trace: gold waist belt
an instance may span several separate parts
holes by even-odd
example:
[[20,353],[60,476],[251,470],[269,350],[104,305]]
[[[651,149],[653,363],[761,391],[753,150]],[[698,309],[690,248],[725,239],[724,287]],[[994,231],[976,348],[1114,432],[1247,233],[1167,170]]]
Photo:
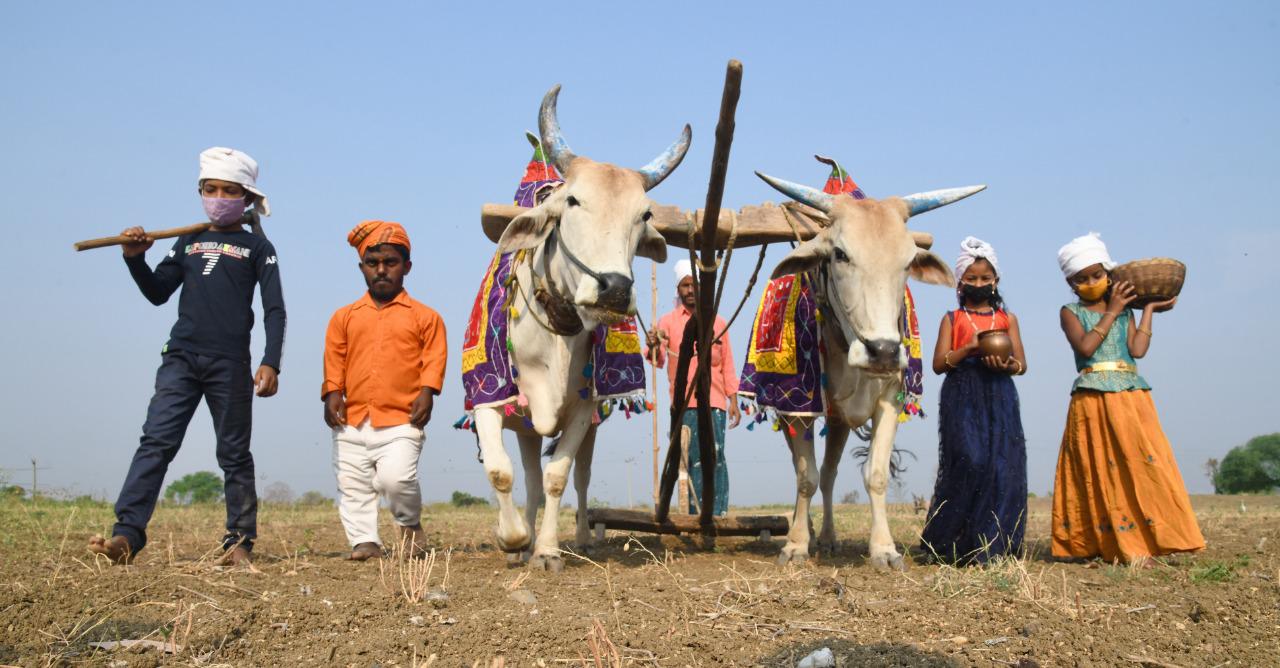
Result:
[[1126,362],[1117,360],[1097,363],[1081,370],[1081,375],[1091,373],[1109,371],[1118,371],[1137,372],[1137,367]]

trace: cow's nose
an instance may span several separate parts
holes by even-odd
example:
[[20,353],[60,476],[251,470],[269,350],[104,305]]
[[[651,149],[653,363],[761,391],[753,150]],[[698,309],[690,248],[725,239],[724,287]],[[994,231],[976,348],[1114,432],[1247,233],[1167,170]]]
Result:
[[604,273],[599,276],[598,280],[599,290],[597,304],[602,307],[617,311],[625,311],[630,304],[633,280],[629,277],[619,273]]
[[886,366],[897,363],[900,344],[900,341],[892,340],[874,340],[865,342],[868,352],[870,360],[874,365],[881,365]]

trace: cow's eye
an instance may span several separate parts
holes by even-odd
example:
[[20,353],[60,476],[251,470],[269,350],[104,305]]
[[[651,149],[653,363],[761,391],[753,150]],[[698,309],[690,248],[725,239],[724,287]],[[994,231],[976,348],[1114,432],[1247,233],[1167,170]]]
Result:
[[567,202],[567,206],[571,207],[575,207],[580,205],[579,201],[573,196],[568,196],[566,202]]
[[648,222],[652,219],[653,215],[651,211],[646,211],[641,218],[644,222]]
[[847,254],[840,248],[834,248],[834,257],[837,261],[842,262],[848,262],[849,258]]

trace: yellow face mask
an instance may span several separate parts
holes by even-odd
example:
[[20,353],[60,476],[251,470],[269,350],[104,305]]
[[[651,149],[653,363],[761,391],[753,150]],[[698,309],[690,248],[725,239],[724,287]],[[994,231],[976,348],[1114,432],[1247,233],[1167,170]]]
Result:
[[1079,285],[1075,288],[1078,295],[1083,299],[1090,302],[1097,301],[1104,296],[1110,284],[1109,278],[1104,278],[1096,283],[1087,285]]

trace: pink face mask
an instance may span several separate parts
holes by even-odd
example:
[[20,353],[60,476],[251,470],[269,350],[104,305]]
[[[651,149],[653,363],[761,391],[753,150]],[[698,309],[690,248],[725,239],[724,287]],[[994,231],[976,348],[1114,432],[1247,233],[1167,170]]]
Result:
[[242,198],[228,198],[202,197],[204,209],[210,221],[216,225],[224,226],[234,224],[240,220],[246,208],[246,201]]

